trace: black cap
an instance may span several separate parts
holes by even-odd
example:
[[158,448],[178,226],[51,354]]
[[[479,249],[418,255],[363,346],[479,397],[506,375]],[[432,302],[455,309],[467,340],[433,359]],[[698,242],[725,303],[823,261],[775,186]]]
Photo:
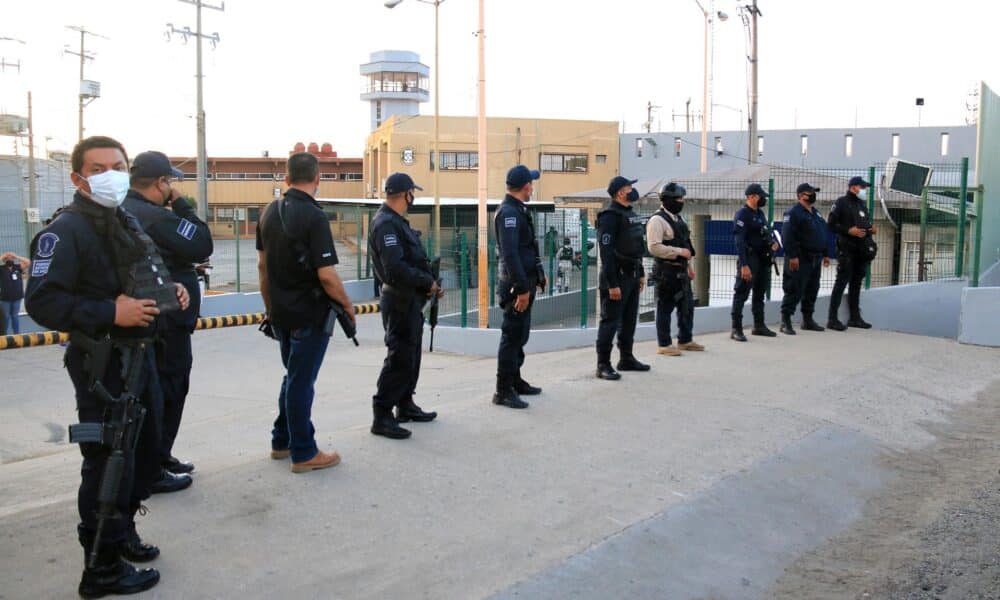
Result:
[[810,193],[819,192],[821,188],[811,186],[809,183],[802,183],[797,187],[796,194],[803,193]]
[[630,202],[635,202],[639,200],[640,196],[638,190],[633,188],[627,195],[627,200]]
[[540,178],[540,172],[537,170],[529,170],[526,166],[519,164],[509,170],[506,176],[506,186],[518,189],[531,182]]
[[631,186],[639,180],[631,180],[621,176],[616,176],[610,180],[607,190],[610,196],[614,198],[617,192],[622,188],[626,186]]
[[848,187],[853,187],[851,186],[859,185],[865,188],[870,187],[870,183],[866,181],[860,176],[854,176],[849,180]]
[[164,153],[156,151],[147,151],[139,154],[134,158],[130,170],[131,176],[138,177],[151,177],[155,178],[168,176],[172,176],[179,179],[183,177],[183,173],[172,165],[167,157]]
[[417,186],[409,175],[405,173],[395,173],[386,178],[385,189],[385,193],[391,195],[406,192],[415,189],[423,192],[423,188]]
[[760,184],[755,183],[748,186],[745,191],[745,196],[750,197],[748,196],[756,194],[762,198],[767,198],[769,195]]
[[661,200],[667,198],[681,198],[686,196],[686,189],[682,186],[674,182],[670,182],[662,187],[660,194]]

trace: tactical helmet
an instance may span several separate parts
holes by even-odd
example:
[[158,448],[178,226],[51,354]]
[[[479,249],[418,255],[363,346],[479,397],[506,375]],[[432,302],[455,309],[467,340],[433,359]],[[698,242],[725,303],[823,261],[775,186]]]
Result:
[[660,194],[661,201],[668,198],[681,198],[687,195],[684,187],[674,182],[670,182],[662,187]]

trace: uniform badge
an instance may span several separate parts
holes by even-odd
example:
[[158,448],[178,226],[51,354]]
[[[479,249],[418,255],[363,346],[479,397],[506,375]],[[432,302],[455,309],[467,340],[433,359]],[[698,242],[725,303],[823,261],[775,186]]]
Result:
[[396,234],[388,234],[384,236],[384,245],[388,247],[389,246],[395,246],[398,242]]
[[736,221],[736,225],[739,227],[743,227],[744,226],[744,222],[741,220],[737,219]]
[[196,230],[196,226],[192,223],[186,219],[181,219],[178,227],[176,231],[180,236],[188,240],[192,239],[194,235]]
[[54,254],[54,250],[60,239],[55,233],[47,232],[39,236],[37,244],[37,251],[36,253],[38,258],[51,258]]
[[32,262],[31,277],[40,277],[46,275],[50,267],[51,259],[44,260],[36,260]]
[[864,218],[865,216],[865,212],[863,211],[859,211],[859,213],[860,217]]
[[517,221],[516,217],[509,217],[505,218],[504,223],[505,228],[515,228],[516,226]]
[[602,235],[601,240],[602,245],[609,245],[611,240],[611,238],[610,234],[606,233]]

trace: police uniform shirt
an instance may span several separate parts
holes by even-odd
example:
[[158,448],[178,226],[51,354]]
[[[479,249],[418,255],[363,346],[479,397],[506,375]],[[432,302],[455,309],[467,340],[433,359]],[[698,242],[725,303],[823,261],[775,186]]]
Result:
[[843,250],[860,251],[863,238],[855,238],[848,233],[851,227],[856,227],[867,230],[872,227],[871,216],[865,203],[856,195],[848,191],[847,194],[837,199],[828,218],[828,227],[838,235],[838,247]]
[[642,257],[645,251],[643,218],[635,212],[631,206],[624,206],[616,201],[611,201],[610,205],[598,214],[597,224],[602,267],[600,275],[601,288],[610,289],[620,287],[620,275],[622,271],[631,271],[636,278],[644,277],[644,268],[642,262]]
[[435,282],[430,270],[430,263],[418,235],[411,227],[408,220],[384,203],[375,215],[370,228],[369,239],[369,249],[372,255],[374,268],[386,291],[407,294],[419,293],[426,296]]
[[[154,242],[173,279],[184,284],[193,300],[200,298],[194,264],[204,262],[213,253],[213,243],[209,226],[197,217],[193,208],[186,200],[179,198],[168,208],[154,204],[135,191],[131,189],[121,206],[138,219],[144,230]],[[194,328],[200,306],[197,301],[192,301],[187,310],[172,314],[171,318],[182,324]]]
[[24,295],[23,274],[23,270],[19,261],[13,260],[11,265],[4,264],[0,264],[0,300],[5,301],[17,301],[23,299]]
[[[89,217],[73,210],[64,210],[57,215],[50,224],[37,234],[31,244],[32,263],[26,297],[26,309],[35,322],[49,329],[60,331],[80,331],[91,337],[99,337],[109,333],[114,337],[128,337],[150,334],[154,326],[123,329],[114,326],[115,314],[115,299],[123,292],[107,245],[97,232]],[[115,214],[121,220],[130,220],[137,229],[139,224],[119,207]],[[73,205],[89,202],[77,193],[74,197]]]
[[785,213],[783,220],[782,234],[785,257],[790,258],[799,258],[804,254],[814,255],[819,254],[826,255],[828,251],[827,240],[827,224],[818,211],[804,207],[801,203],[797,203]]
[[733,233],[740,266],[749,265],[748,253],[751,252],[759,256],[765,255],[769,252],[770,238],[766,217],[763,211],[759,209],[752,209],[746,204],[735,213]]
[[[318,277],[317,268],[337,265],[338,260],[327,216],[312,196],[293,188],[288,190],[284,198],[273,202],[266,208],[257,226],[256,235],[257,251],[264,251],[270,301],[269,319],[275,326],[287,330],[320,325],[325,320],[329,304]],[[283,203],[282,214],[279,214],[279,203]]]
[[508,194],[500,206],[495,216],[494,227],[500,254],[499,278],[505,285],[509,284],[512,293],[516,295],[531,291],[537,284],[541,267],[541,259],[539,255],[533,222],[528,210],[524,203]]

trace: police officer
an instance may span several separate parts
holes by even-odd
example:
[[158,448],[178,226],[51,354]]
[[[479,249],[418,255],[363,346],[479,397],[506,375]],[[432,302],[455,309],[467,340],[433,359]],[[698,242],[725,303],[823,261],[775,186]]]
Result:
[[781,332],[790,335],[796,335],[790,319],[801,299],[802,329],[812,331],[825,331],[812,317],[820,283],[821,268],[829,265],[826,222],[814,207],[819,189],[803,182],[796,189],[798,202],[784,214],[782,232],[785,256],[783,278],[784,295],[781,306]]
[[531,322],[531,309],[537,288],[544,290],[546,283],[532,217],[526,206],[533,192],[533,181],[539,179],[541,173],[518,164],[509,170],[506,176],[507,193],[495,215],[494,226],[499,256],[497,296],[503,313],[499,346],[496,391],[492,400],[494,404],[520,409],[528,408],[528,403],[519,396],[541,394],[541,388],[531,385],[520,376],[525,357],[523,349],[529,338]]
[[164,402],[163,427],[161,438],[161,461],[163,472],[160,479],[153,484],[152,493],[167,493],[186,488],[193,482],[187,474],[194,470],[194,464],[180,461],[172,455],[172,448],[177,435],[188,390],[193,359],[190,339],[199,316],[201,296],[194,265],[206,261],[214,249],[209,226],[198,218],[193,208],[170,184],[184,175],[173,167],[165,154],[155,151],[142,152],[134,158],[130,171],[130,189],[122,206],[136,218],[156,245],[173,280],[185,286],[191,300],[186,310],[164,315],[157,332],[157,367]]
[[[848,326],[867,329],[872,326],[862,319],[860,309],[860,294],[862,285],[869,264],[878,251],[873,238],[877,231],[865,202],[870,184],[861,177],[855,175],[849,181],[847,194],[837,199],[828,219],[829,228],[837,235],[837,271],[835,283],[831,294],[827,327],[837,331],[844,331]],[[848,287],[848,304],[850,315],[846,326],[837,318],[843,292]]]
[[369,251],[376,274],[383,283],[379,304],[384,328],[387,353],[377,384],[377,391],[373,399],[374,419],[370,433],[396,439],[405,439],[411,435],[411,431],[399,426],[399,422],[428,422],[436,418],[437,412],[424,412],[413,400],[420,369],[424,320],[422,310],[426,300],[434,296],[441,297],[443,292],[433,276],[430,263],[416,232],[405,217],[414,200],[414,190],[421,190],[406,173],[395,173],[388,177],[385,184],[386,200],[371,222],[368,241]]
[[331,310],[330,300],[338,303],[351,320],[355,320],[354,309],[335,267],[338,261],[328,218],[315,199],[320,183],[319,162],[312,154],[301,152],[290,156],[286,164],[285,184],[289,187],[283,198],[268,204],[257,225],[258,270],[262,296],[267,312],[267,321],[261,328],[278,339],[282,363],[286,372],[278,391],[278,413],[271,432],[271,458],[277,460],[291,457],[293,473],[303,473],[335,466],[340,462],[339,453],[320,451],[315,440],[315,431],[311,418],[315,382],[325,356],[330,337],[324,327]]
[[[652,280],[656,282],[657,303],[656,314],[656,324],[658,343],[658,353],[667,356],[680,356],[682,351],[703,351],[705,347],[692,340],[694,301],[691,282],[696,274],[689,263],[695,254],[689,226],[681,216],[684,205],[685,187],[671,182],[663,186],[659,195],[662,207],[647,221],[646,236],[649,253],[654,257],[654,263]],[[670,329],[671,313],[677,308],[678,346],[672,344]]]
[[[612,202],[598,214],[597,223],[600,257],[602,262],[599,280],[601,312],[596,345],[597,357],[597,377],[606,380],[618,380],[621,376],[610,364],[613,339],[617,333],[620,356],[616,369],[624,371],[648,371],[650,366],[640,362],[633,356],[633,338],[638,314],[639,296],[645,285],[645,275],[642,261],[645,251],[643,218],[633,210],[629,195],[636,180],[618,176],[612,178],[607,189]],[[638,200],[638,193],[631,196]]]
[[[160,579],[156,569],[138,570],[122,558],[141,563],[156,558],[159,550],[140,541],[132,518],[160,471],[157,381],[153,355],[145,351],[155,330],[155,320],[160,311],[155,300],[138,298],[166,290],[168,302],[174,294],[181,310],[188,306],[188,292],[156,275],[163,265],[151,241],[142,231],[136,220],[120,208],[129,185],[128,160],[123,146],[114,139],[98,136],[81,140],[73,150],[71,179],[76,189],[72,204],[62,211],[31,241],[32,267],[26,298],[26,310],[37,323],[55,330],[72,332],[75,337],[66,350],[64,361],[74,387],[79,418],[82,423],[103,423],[108,409],[105,399],[91,389],[91,379],[99,380],[113,397],[122,393],[125,383],[121,366],[134,363],[126,357],[144,354],[131,393],[139,396],[148,411],[140,432],[135,453],[127,452],[117,503],[118,517],[105,521],[95,565],[86,566],[77,592],[85,597],[136,593],[153,587]],[[98,493],[111,448],[98,441],[80,444],[83,460],[78,501],[81,522],[76,531],[87,556],[97,537]],[[85,340],[98,344],[110,337],[113,350],[103,362]]]
[[738,255],[738,272],[735,279],[734,294],[731,313],[732,323],[731,339],[741,342],[747,341],[742,329],[743,311],[744,304],[752,291],[752,312],[754,320],[753,335],[776,337],[776,333],[766,327],[764,312],[765,294],[770,285],[771,254],[777,250],[777,243],[772,240],[772,234],[764,212],[760,209],[767,204],[768,195],[760,184],[752,184],[745,189],[746,204],[737,211],[734,217],[733,235]]

